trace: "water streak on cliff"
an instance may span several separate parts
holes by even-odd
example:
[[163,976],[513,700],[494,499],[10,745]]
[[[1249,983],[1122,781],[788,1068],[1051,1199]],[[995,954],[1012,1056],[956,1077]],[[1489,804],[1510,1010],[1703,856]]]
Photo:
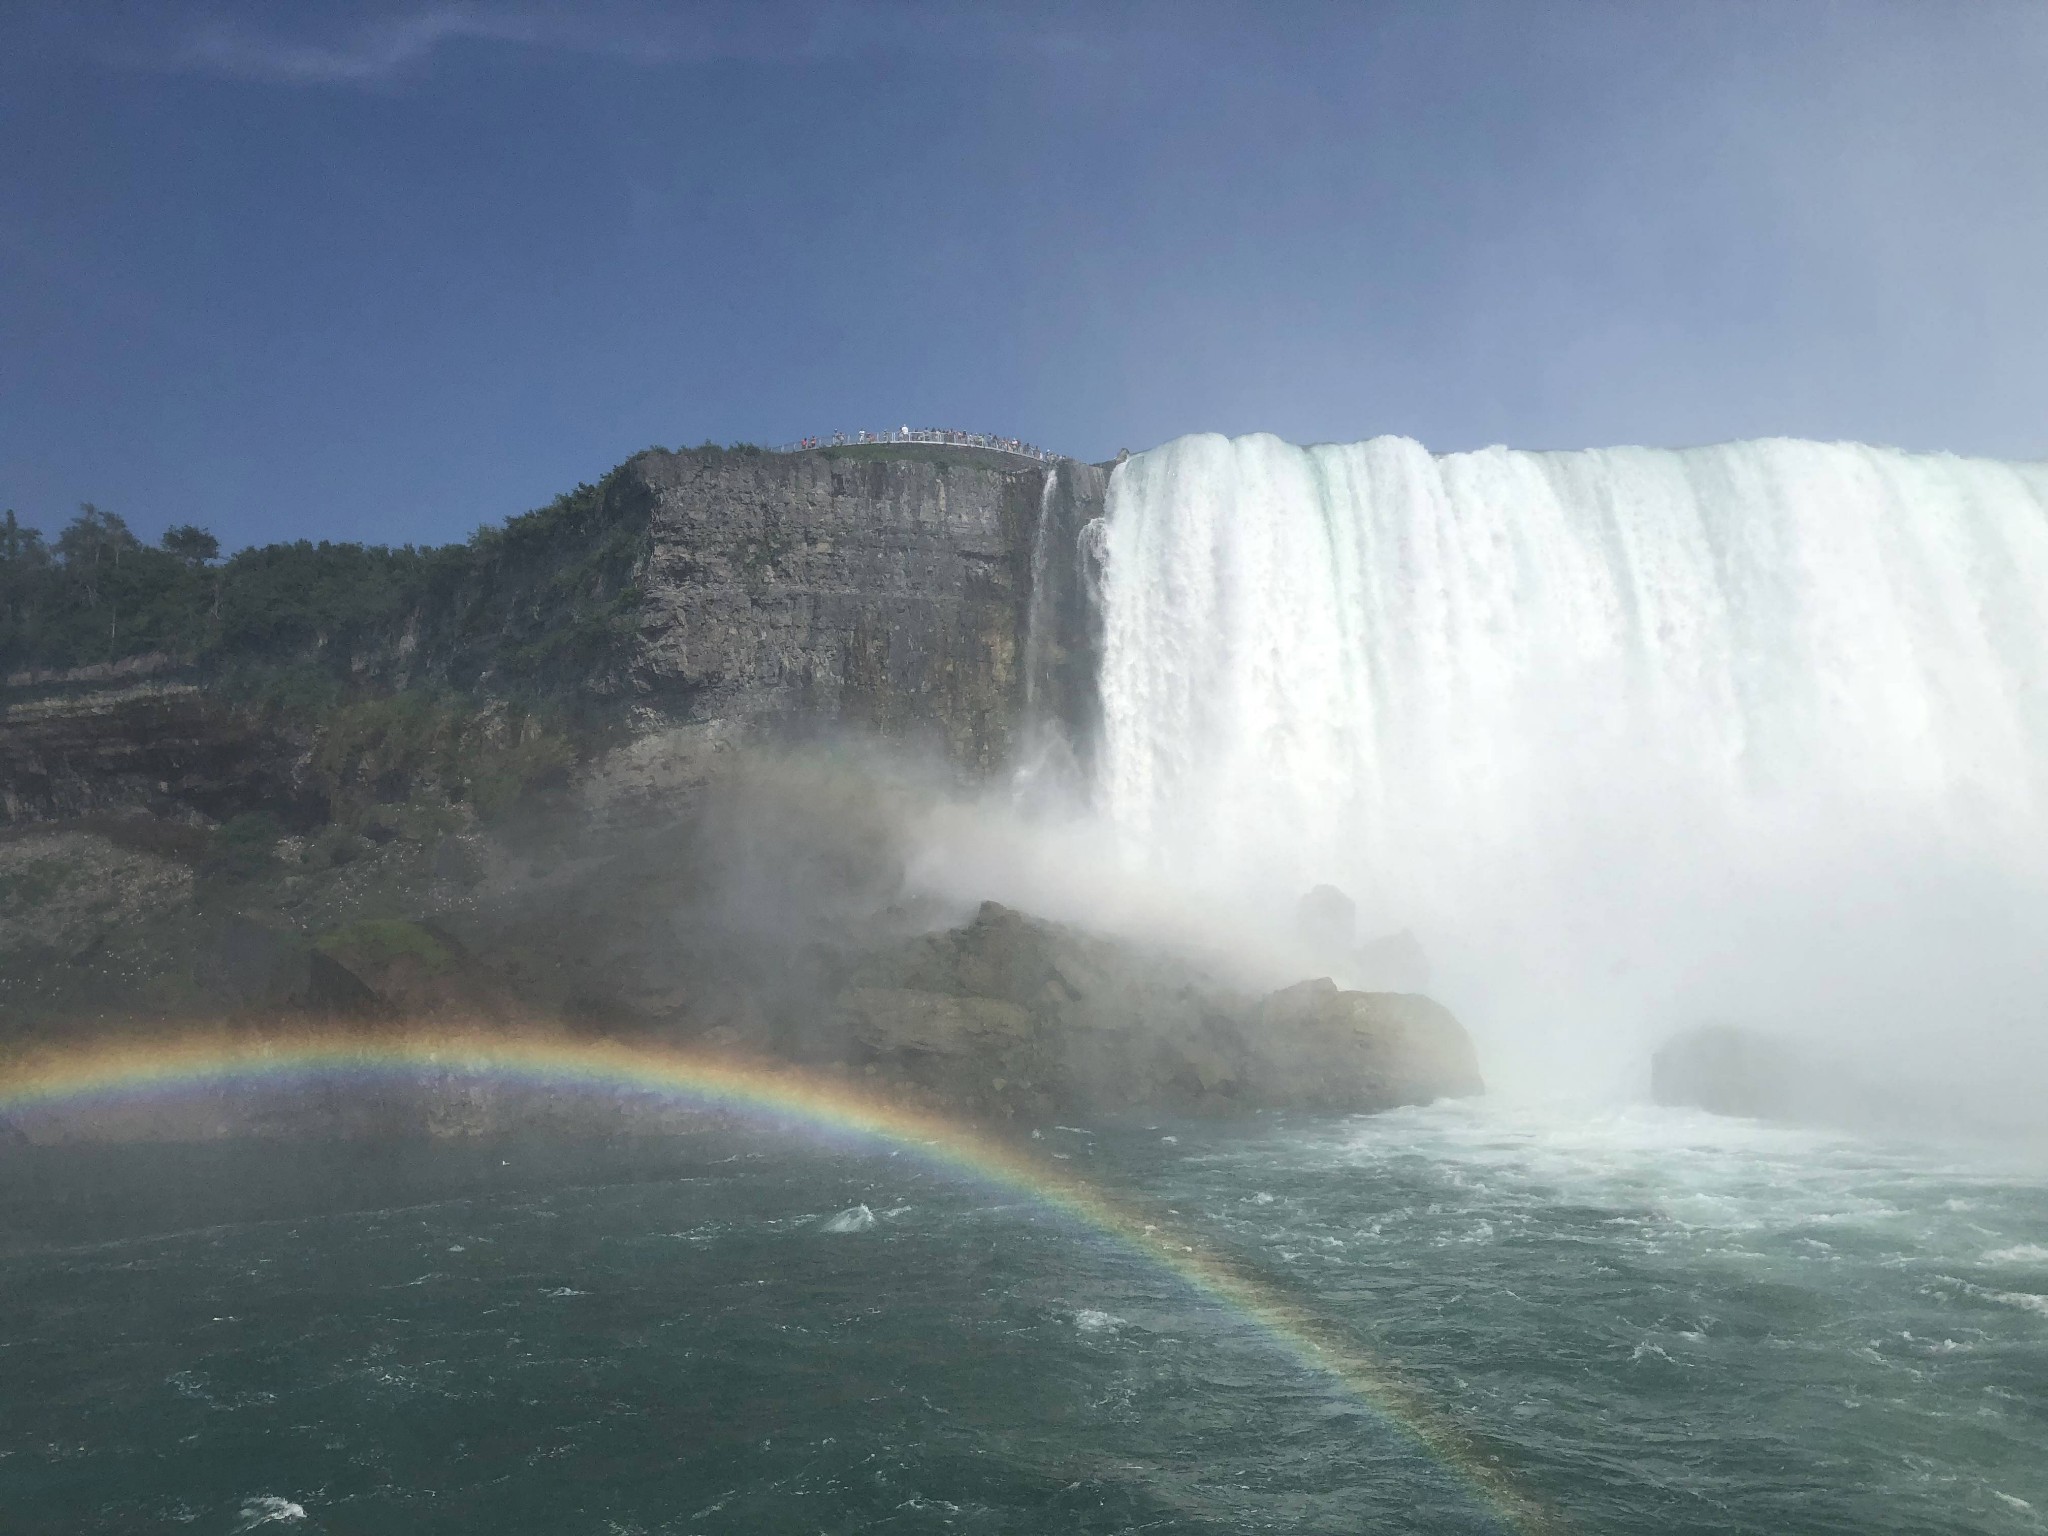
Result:
[[1045,689],[1043,678],[1053,618],[1048,579],[1050,552],[1055,541],[1052,530],[1055,500],[1059,484],[1059,466],[1056,460],[1048,467],[1041,490],[1037,520],[1032,536],[1029,591],[1027,601],[1024,665],[1025,709],[1028,723],[1042,706]]

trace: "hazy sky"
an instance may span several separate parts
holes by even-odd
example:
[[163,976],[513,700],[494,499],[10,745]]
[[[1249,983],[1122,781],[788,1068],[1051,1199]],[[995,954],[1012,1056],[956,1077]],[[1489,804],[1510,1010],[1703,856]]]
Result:
[[641,447],[925,423],[1005,431],[1091,458],[1198,430],[1271,430],[1301,441],[1407,433],[1434,447],[1686,444],[1767,433],[1841,437],[2022,458],[2048,454],[2048,3],[1827,4],[1824,0],[1077,6],[446,4],[101,5],[17,0],[0,13],[0,504],[51,530],[84,498],[124,513],[145,534],[192,519],[234,543],[293,536],[440,541],[543,501]]

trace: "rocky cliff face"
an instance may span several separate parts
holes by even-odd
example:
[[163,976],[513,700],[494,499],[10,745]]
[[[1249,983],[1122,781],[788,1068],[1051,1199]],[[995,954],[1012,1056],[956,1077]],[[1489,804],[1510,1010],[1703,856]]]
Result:
[[38,689],[18,688],[0,694],[0,826],[83,818],[106,813],[137,811],[170,818],[224,819],[262,808],[287,819],[306,809],[295,773],[296,749],[258,715],[233,707],[191,681],[161,680],[68,683],[61,678]]
[[[1068,599],[1074,527],[1100,511],[1105,475],[1091,466],[1020,467],[996,457],[815,452],[791,455],[644,454],[625,468],[649,490],[653,505],[643,613],[630,675],[636,704],[672,723],[731,718],[803,731],[833,724],[935,746],[963,767],[987,772],[1007,760],[1017,744],[1035,661],[1042,666],[1052,709],[1072,712],[1074,658],[1088,648],[1087,619]],[[1048,541],[1062,546],[1058,562],[1044,558]],[[1066,494],[1047,494],[1061,476]],[[1057,598],[1036,590],[1057,582]]]
[[[1079,565],[1082,528],[1102,511],[1107,473],[1085,464],[1036,465],[970,449],[878,448],[787,454],[715,450],[642,453],[551,511],[465,553],[442,579],[422,580],[414,605],[340,632],[311,627],[269,654],[235,654],[228,665],[150,657],[66,673],[20,673],[0,689],[0,826],[133,810],[205,823],[261,807],[292,822],[322,815],[317,789],[304,781],[327,705],[278,709],[260,685],[268,669],[303,694],[303,672],[333,699],[412,692],[547,710],[627,733],[718,723],[744,735],[800,736],[844,727],[937,752],[966,772],[987,774],[1014,759],[1031,711],[1084,740],[1092,707],[1094,638]],[[304,608],[317,614],[332,595],[309,589]]]

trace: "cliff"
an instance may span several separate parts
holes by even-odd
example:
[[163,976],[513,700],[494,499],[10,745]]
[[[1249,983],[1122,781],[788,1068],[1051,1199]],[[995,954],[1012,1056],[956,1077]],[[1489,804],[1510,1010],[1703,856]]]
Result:
[[[79,1015],[140,1008],[183,1013],[257,1003],[230,957],[249,912],[303,940],[362,919],[446,913],[534,1006],[613,1018],[668,1019],[692,969],[697,1011],[719,948],[661,930],[662,915],[685,904],[693,936],[720,931],[696,871],[709,859],[700,811],[707,789],[746,749],[844,731],[895,743],[976,779],[1013,762],[1030,718],[1087,734],[1095,641],[1077,562],[1081,529],[1102,510],[1104,471],[967,450],[887,446],[780,455],[748,450],[647,451],[550,505],[457,546],[423,552],[302,543],[253,549],[206,568],[145,548],[101,513],[99,575],[24,547],[0,573],[0,638],[10,672],[0,694],[0,1026],[15,1034]],[[91,660],[112,629],[85,622],[119,607],[127,640],[172,647]],[[806,859],[840,834],[813,816]],[[801,785],[783,798],[828,804],[835,790]],[[790,824],[786,802],[759,825]]]
[[[651,500],[649,551],[639,582],[644,593],[629,674],[636,719],[674,724],[727,718],[802,733],[836,725],[935,747],[961,767],[986,773],[1009,760],[1018,742],[1034,659],[1055,714],[1079,718],[1081,701],[1070,658],[1089,649],[1086,616],[1065,600],[1077,528],[1099,513],[1107,475],[1091,465],[1019,466],[994,454],[826,450],[791,455],[648,453],[623,471]],[[1055,631],[1033,642],[1033,618]],[[1056,562],[1042,557],[1048,543],[1064,551]],[[1058,595],[1036,590],[1057,581]]]
[[[1038,465],[978,451],[902,447],[773,454],[749,450],[647,451],[553,504],[459,546],[418,552],[297,543],[248,551],[205,573],[138,546],[127,555],[128,602],[157,621],[127,628],[135,644],[177,636],[178,648],[84,660],[79,627],[54,620],[10,637],[12,668],[0,693],[0,826],[124,810],[207,823],[262,807],[309,826],[329,818],[333,793],[315,764],[337,717],[366,700],[415,698],[477,721],[534,718],[584,756],[653,729],[720,722],[780,738],[842,727],[931,749],[971,774],[995,771],[1016,751],[1027,702],[1086,735],[1094,645],[1074,568],[1080,528],[1101,512],[1106,473],[1082,464]],[[111,606],[113,594],[68,583],[63,565],[11,573],[10,613]]]

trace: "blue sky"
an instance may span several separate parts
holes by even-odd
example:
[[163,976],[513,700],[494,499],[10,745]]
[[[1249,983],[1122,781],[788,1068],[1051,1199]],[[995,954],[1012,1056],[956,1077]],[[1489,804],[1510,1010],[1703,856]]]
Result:
[[1699,442],[1781,433],[2030,458],[2048,449],[2048,4],[1625,2],[1174,5],[88,4],[19,0],[0,14],[0,504],[51,530],[83,499],[115,509],[145,533],[196,520],[234,544],[295,536],[438,542],[537,504],[642,447],[923,423],[1005,431],[1091,458],[1205,429],[1327,440],[1406,432],[1437,448]]

